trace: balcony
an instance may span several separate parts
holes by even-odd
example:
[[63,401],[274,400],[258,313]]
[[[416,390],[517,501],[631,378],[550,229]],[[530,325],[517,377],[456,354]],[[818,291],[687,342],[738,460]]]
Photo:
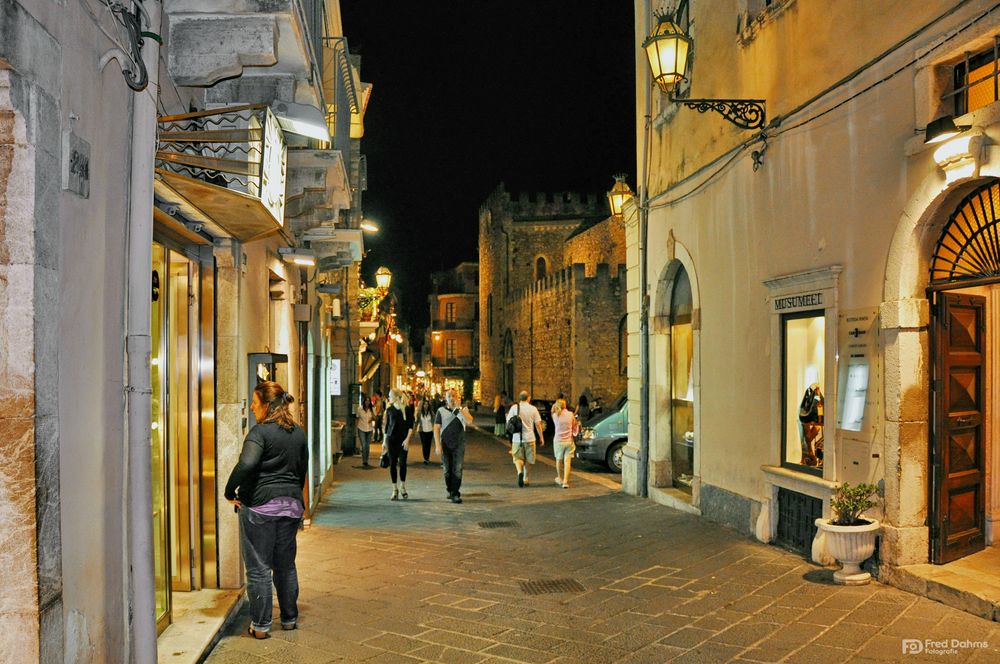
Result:
[[265,105],[232,107],[158,118],[155,195],[160,202],[179,207],[186,218],[206,225],[212,234],[233,237],[245,242],[283,231],[285,201],[286,149],[284,136],[274,116]]
[[432,357],[432,364],[434,368],[449,369],[453,369],[476,368],[476,363],[473,357],[466,356],[458,356],[454,357]]
[[350,186],[342,153],[338,150],[293,149],[288,152],[288,177],[285,215],[291,230],[299,235],[321,225],[334,226],[341,210],[349,208],[351,204]]
[[446,330],[474,330],[478,325],[477,320],[470,318],[459,318],[453,321],[439,320],[434,320],[432,324],[432,329],[435,331]]

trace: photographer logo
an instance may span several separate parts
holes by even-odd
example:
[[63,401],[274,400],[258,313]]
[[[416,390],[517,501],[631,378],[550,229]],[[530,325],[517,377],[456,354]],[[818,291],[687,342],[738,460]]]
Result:
[[914,639],[902,639],[902,654],[918,654],[923,652],[924,648],[924,644],[922,640]]
[[980,649],[985,649],[989,647],[988,642],[957,639],[944,640],[922,639],[901,639],[902,654],[907,655],[921,654],[936,655],[957,655],[961,650]]

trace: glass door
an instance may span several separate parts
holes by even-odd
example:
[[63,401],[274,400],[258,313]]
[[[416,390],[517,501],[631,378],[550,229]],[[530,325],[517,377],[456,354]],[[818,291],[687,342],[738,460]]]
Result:
[[166,337],[164,330],[166,319],[166,295],[164,291],[167,281],[167,250],[161,245],[153,243],[152,251],[151,358],[152,409],[151,415],[152,505],[154,568],[157,628],[160,632],[170,623],[170,591],[168,563],[170,559],[167,529],[168,517],[168,500],[166,474],[166,378]]
[[193,340],[197,339],[196,316],[191,311],[196,304],[192,284],[192,262],[178,252],[170,251],[168,255],[167,309],[168,361],[168,431],[167,435],[169,480],[171,492],[169,523],[171,546],[171,586],[173,591],[189,591],[193,589],[192,559],[192,439],[197,439],[198,429],[192,426],[192,415],[197,413],[197,408],[192,408],[192,386],[192,373],[191,369]]

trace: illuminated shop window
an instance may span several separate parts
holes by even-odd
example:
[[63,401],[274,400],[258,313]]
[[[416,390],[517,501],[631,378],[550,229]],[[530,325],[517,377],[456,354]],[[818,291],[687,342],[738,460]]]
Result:
[[825,318],[821,310],[782,315],[783,437],[782,465],[822,475],[824,443],[823,432],[826,385],[824,373],[825,363]]

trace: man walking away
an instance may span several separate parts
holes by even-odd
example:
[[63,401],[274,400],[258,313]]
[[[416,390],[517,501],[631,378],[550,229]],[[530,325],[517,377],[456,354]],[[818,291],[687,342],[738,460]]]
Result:
[[527,391],[521,391],[519,395],[519,402],[512,406],[507,416],[508,421],[511,417],[518,416],[522,421],[521,433],[513,435],[511,452],[514,464],[518,472],[517,477],[518,487],[528,486],[528,466],[535,464],[536,432],[537,440],[544,444],[541,416],[537,408],[530,403]]
[[441,459],[445,482],[449,500],[454,503],[462,503],[460,491],[465,450],[465,430],[474,420],[467,407],[461,405],[456,389],[448,389],[445,394],[445,405],[437,410],[433,427],[436,452]]

